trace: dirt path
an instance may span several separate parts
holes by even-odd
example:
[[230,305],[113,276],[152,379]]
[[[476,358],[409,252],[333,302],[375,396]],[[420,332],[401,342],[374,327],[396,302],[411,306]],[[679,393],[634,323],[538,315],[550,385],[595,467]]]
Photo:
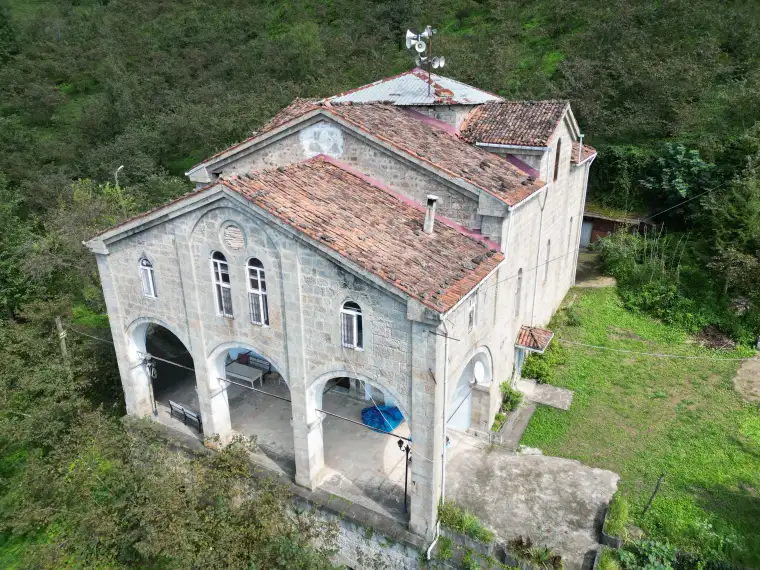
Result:
[[[745,361],[740,367],[734,380],[734,384],[735,388],[745,400],[751,403],[755,403],[760,402],[760,361]],[[756,356],[760,356],[760,352]]]
[[576,275],[576,287],[610,287],[615,286],[616,282],[613,277],[602,275],[600,268],[600,253],[581,250],[578,256]]

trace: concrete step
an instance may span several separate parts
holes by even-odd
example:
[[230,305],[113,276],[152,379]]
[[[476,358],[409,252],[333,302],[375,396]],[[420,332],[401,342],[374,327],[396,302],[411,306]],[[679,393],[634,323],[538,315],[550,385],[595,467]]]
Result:
[[505,425],[502,431],[502,446],[512,451],[516,450],[519,444],[521,438],[528,425],[529,421],[536,409],[536,404],[528,401],[520,406],[507,425]]

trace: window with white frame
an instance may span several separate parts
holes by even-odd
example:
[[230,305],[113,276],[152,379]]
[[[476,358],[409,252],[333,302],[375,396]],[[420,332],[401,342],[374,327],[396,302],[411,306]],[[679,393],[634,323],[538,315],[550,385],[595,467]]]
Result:
[[468,332],[473,330],[477,323],[477,318],[478,296],[476,291],[470,298],[468,304]]
[[362,312],[360,307],[356,302],[348,301],[343,304],[341,311],[341,338],[343,347],[359,350],[363,349],[363,333]]
[[144,296],[153,298],[157,298],[157,293],[155,281],[155,275],[153,267],[150,261],[145,258],[141,258],[139,262],[139,267],[142,286]]
[[248,280],[249,311],[251,323],[259,325],[269,325],[267,294],[264,266],[260,260],[253,258],[247,262]]
[[214,252],[212,256],[212,271],[214,280],[217,309],[218,314],[227,317],[233,317],[231,294],[231,289],[229,269],[225,256],[219,252]]

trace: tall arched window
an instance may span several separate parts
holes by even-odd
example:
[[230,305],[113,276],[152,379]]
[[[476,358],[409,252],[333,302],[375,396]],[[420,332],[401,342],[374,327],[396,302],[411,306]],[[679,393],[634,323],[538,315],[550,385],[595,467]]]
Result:
[[549,268],[551,257],[551,240],[548,240],[547,243],[546,254],[545,269],[544,282],[546,282],[548,278],[549,272]]
[[139,262],[139,267],[142,286],[144,296],[155,298],[157,297],[157,293],[155,281],[155,275],[153,267],[150,261],[145,258],[141,258]]
[[267,295],[264,266],[260,260],[253,258],[247,262],[248,280],[249,310],[251,322],[258,325],[269,325]]
[[560,162],[561,156],[561,149],[562,139],[558,139],[555,156],[555,163],[554,168],[553,181],[556,181],[558,179]]
[[363,333],[362,312],[360,307],[356,302],[348,301],[343,304],[341,311],[341,340],[344,347],[360,350],[363,348]]
[[515,295],[515,301],[514,305],[515,307],[514,316],[517,318],[520,314],[520,309],[522,292],[523,270],[524,269],[520,268],[517,274],[517,285]]
[[219,252],[214,252],[212,256],[212,270],[215,287],[217,310],[219,315],[227,317],[232,317],[233,313],[231,297],[231,291],[230,278],[228,266],[225,256]]

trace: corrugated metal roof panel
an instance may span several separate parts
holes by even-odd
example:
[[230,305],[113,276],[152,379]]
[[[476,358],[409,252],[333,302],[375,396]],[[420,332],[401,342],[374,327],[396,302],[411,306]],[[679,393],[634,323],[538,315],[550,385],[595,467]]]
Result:
[[346,92],[329,98],[329,102],[340,103],[360,103],[383,102],[391,103],[402,106],[415,105],[460,104],[472,105],[501,100],[500,97],[455,80],[434,74],[430,74],[430,87],[428,83],[428,73],[420,68],[415,69],[390,78],[384,79]]

